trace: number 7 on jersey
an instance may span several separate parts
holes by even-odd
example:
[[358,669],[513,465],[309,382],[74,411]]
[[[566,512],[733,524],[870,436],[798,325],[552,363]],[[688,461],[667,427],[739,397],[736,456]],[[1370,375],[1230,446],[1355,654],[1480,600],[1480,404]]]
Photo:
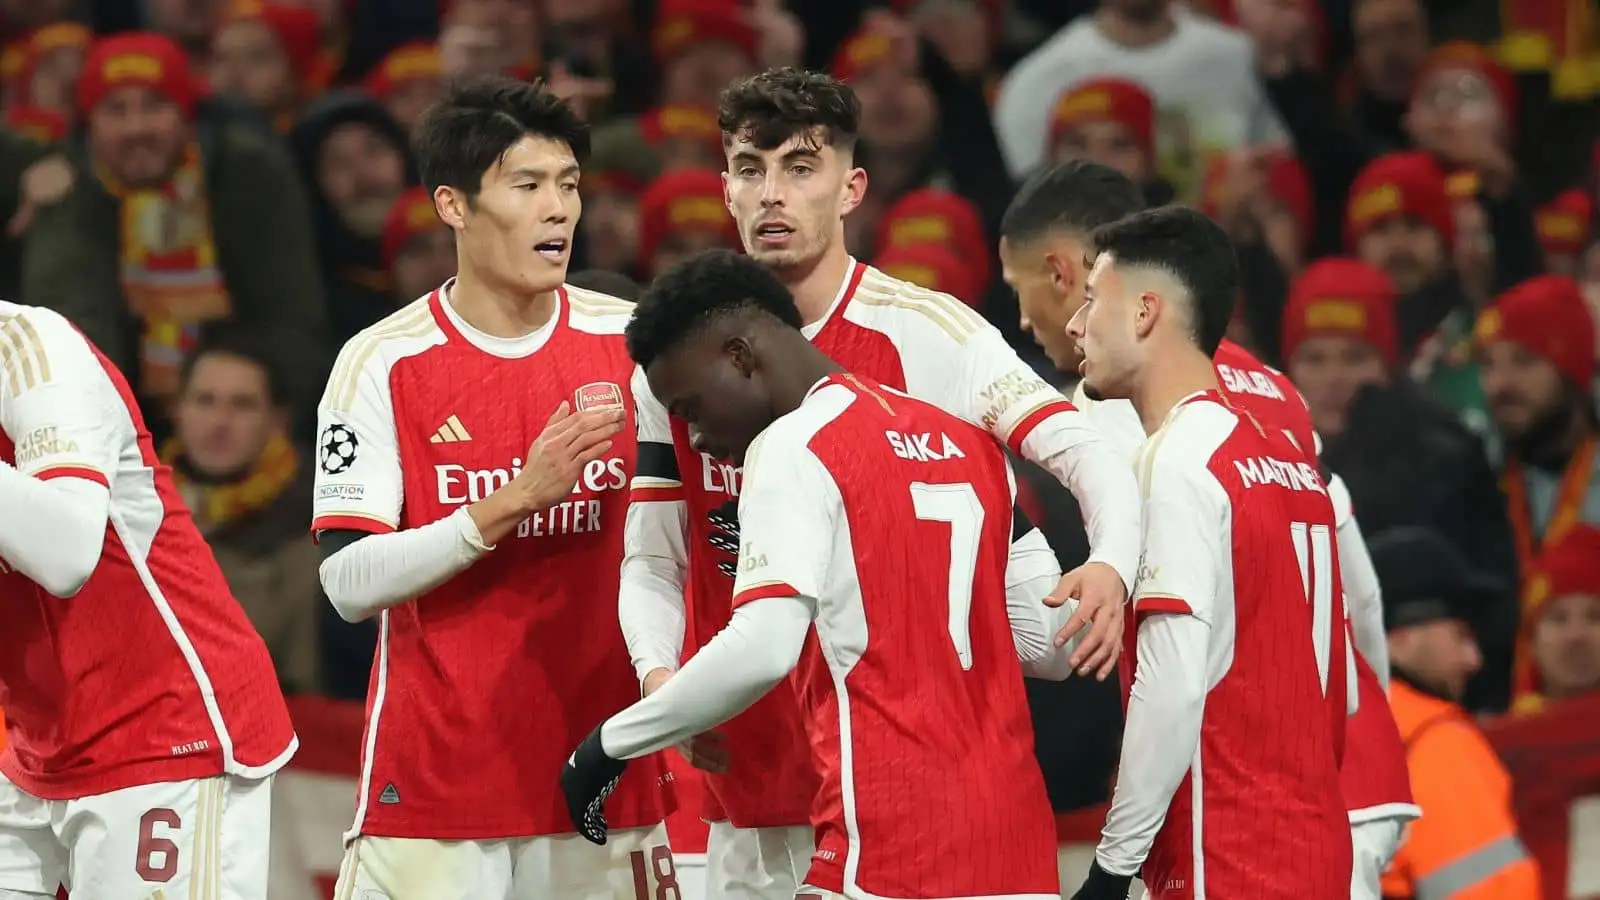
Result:
[[948,630],[962,669],[970,671],[972,664],[970,618],[973,588],[985,511],[973,486],[967,483],[941,484],[914,482],[909,487],[918,520],[946,523],[950,529],[950,560],[948,576]]

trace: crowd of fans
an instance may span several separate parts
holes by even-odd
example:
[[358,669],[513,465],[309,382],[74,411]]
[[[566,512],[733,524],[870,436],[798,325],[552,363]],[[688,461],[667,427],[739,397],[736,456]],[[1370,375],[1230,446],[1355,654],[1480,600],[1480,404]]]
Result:
[[[575,268],[645,280],[692,251],[739,244],[721,193],[722,148],[713,105],[726,83],[769,66],[808,65],[850,82],[863,102],[858,160],[871,175],[866,201],[846,221],[851,251],[889,273],[954,295],[982,312],[1057,384],[1068,385],[1027,332],[1060,324],[1025,320],[1010,285],[1036,275],[1006,270],[995,251],[1000,220],[1018,182],[1045,163],[1086,157],[1140,181],[1150,202],[1195,204],[1233,234],[1246,277],[1233,337],[1287,373],[1309,401],[1328,465],[1343,476],[1392,592],[1451,593],[1451,614],[1390,619],[1393,664],[1415,684],[1477,712],[1525,712],[1600,686],[1600,441],[1595,402],[1600,245],[1593,242],[1600,17],[1592,3],[1530,0],[1509,4],[1423,0],[1009,0],[910,0],[784,4],[776,0],[1,0],[0,296],[61,311],[128,374],[184,494],[290,690],[363,698],[375,639],[371,624],[348,625],[321,599],[310,536],[310,413],[337,348],[355,333],[454,274],[454,242],[418,181],[407,136],[448,79],[494,72],[545,80],[593,123]],[[1082,541],[1067,499],[1040,479],[1033,500],[1066,559]]]

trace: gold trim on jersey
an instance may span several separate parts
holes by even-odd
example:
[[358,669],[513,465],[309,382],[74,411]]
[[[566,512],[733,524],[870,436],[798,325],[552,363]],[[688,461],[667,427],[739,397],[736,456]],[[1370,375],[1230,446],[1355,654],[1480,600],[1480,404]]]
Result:
[[390,341],[424,337],[438,327],[431,311],[431,295],[360,333],[350,340],[340,354],[330,378],[326,394],[329,412],[348,413],[354,402],[358,389],[361,374],[372,357],[382,345]]
[[963,344],[987,324],[977,313],[953,297],[905,282],[897,282],[870,268],[858,286],[852,299],[868,306],[895,308],[916,312],[927,318],[943,330],[958,344]]
[[452,414],[446,420],[429,439],[430,443],[451,443],[468,442],[473,439],[464,427],[457,416]]
[[587,314],[614,315],[632,312],[635,304],[620,298],[612,297],[608,295],[592,293],[576,294],[569,288],[567,294],[569,304],[576,310]]
[[50,382],[53,378],[44,343],[32,324],[22,314],[0,318],[0,361],[3,365],[3,372],[11,397],[19,396],[22,392]]

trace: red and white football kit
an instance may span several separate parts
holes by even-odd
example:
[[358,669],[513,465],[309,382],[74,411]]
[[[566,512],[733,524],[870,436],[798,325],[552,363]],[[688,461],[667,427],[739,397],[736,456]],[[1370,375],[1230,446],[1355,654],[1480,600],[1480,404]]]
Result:
[[1319,473],[1287,437],[1239,414],[1214,390],[1181,400],[1141,449],[1135,465],[1145,499],[1145,548],[1129,624],[1130,694],[1118,780],[1096,860],[1113,875],[1141,873],[1151,897],[1244,900],[1338,898],[1349,894],[1352,848],[1340,786],[1336,748],[1341,747],[1346,716],[1346,640],[1332,506]]
[[200,891],[230,900],[265,900],[267,879],[271,776],[292,756],[297,744],[267,649],[237,604],[158,456],[125,378],[66,319],[48,310],[0,302],[0,578],[5,623],[0,629],[0,705],[5,708],[9,745],[0,757],[0,893],[54,896],[59,885],[82,897],[139,897]]
[[626,386],[633,369],[621,336],[632,304],[571,286],[558,292],[556,310],[546,327],[517,339],[496,338],[473,329],[453,310],[449,283],[354,337],[340,354],[319,409],[320,452],[313,529],[370,533],[329,556],[321,572],[331,600],[350,619],[382,607],[378,649],[369,692],[357,812],[341,877],[341,889],[438,900],[549,896],[636,898],[635,870],[670,886],[675,878],[662,824],[672,799],[659,758],[646,760],[627,776],[611,800],[617,834],[605,848],[576,837],[555,780],[537,773],[558,771],[568,751],[611,710],[638,698],[638,687],[617,632],[615,597],[634,441],[623,433],[605,458],[589,463],[568,500],[528,518],[495,548],[485,548],[466,509],[512,479],[550,414],[564,401],[579,409],[632,404]]
[[[1136,486],[1121,459],[1064,399],[1021,360],[993,326],[959,300],[885,275],[872,267],[852,262],[830,311],[803,330],[816,346],[851,372],[905,392],[982,427],[1024,457],[1039,463],[1072,489],[1084,511],[1095,561],[1110,563],[1131,586],[1137,559],[1139,534]],[[658,667],[676,671],[685,642],[685,619],[693,625],[687,649],[703,647],[729,620],[738,533],[736,509],[740,493],[740,471],[691,448],[684,423],[671,419],[651,393],[641,373],[634,381],[640,441],[620,599],[623,629],[639,678]],[[808,811],[818,783],[793,696],[776,690],[744,714],[718,728],[726,737],[730,761],[726,774],[708,776],[708,809],[725,811],[727,823],[714,823],[708,843],[708,874],[716,891],[719,877],[739,900],[792,897],[793,882],[785,883],[771,847],[789,847],[792,861],[811,857]],[[727,869],[753,870],[763,888]],[[685,594],[693,599],[692,615],[685,615]],[[790,879],[804,870],[794,865]]]
[[1002,448],[988,433],[946,412],[851,374],[819,381],[798,409],[774,422],[750,447],[738,509],[742,532],[731,621],[660,690],[606,722],[601,737],[606,754],[622,759],[671,744],[735,714],[775,686],[795,689],[822,787],[812,801],[818,846],[800,896],[835,895],[850,898],[1057,898],[1054,825],[1036,759],[1018,657],[1026,632],[1048,646],[1055,612],[1010,590],[1014,485]]
[[[1380,900],[1379,877],[1399,845],[1405,823],[1421,815],[1412,800],[1405,750],[1387,700],[1388,658],[1379,585],[1346,489],[1336,473],[1325,474],[1338,525],[1337,542],[1346,609],[1350,623],[1347,677],[1355,707],[1347,728],[1341,779],[1355,845],[1352,894],[1358,900]],[[1299,448],[1321,449],[1305,400],[1285,374],[1265,364],[1236,343],[1224,339],[1214,357],[1221,393],[1237,408],[1248,413],[1264,426],[1289,434]],[[1088,401],[1080,390],[1073,400],[1113,439],[1123,441],[1130,458],[1145,439],[1133,406],[1125,401]]]

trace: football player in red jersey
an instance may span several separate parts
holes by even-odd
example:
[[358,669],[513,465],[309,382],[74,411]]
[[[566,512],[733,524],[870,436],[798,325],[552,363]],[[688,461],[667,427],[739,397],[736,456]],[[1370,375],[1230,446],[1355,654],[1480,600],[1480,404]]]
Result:
[[678,742],[734,715],[795,672],[801,711],[822,786],[811,800],[818,847],[798,896],[934,898],[978,897],[1053,900],[1059,887],[1050,812],[1032,745],[1022,673],[1067,676],[1074,642],[1054,640],[1071,613],[1042,605],[1060,572],[1037,530],[1019,534],[1012,513],[1016,486],[1001,446],[986,430],[842,368],[803,335],[800,314],[785,286],[759,263],[728,251],[712,251],[667,272],[644,294],[628,331],[629,346],[660,400],[746,469],[738,510],[742,537],[731,621],[661,689],[598,727],[570,758],[562,776],[573,817],[594,840],[605,840],[605,791],[626,760]]
[[1339,774],[1347,712],[1346,629],[1334,536],[1336,516],[1321,474],[1288,436],[1241,413],[1221,394],[1212,358],[1229,322],[1239,285],[1233,246],[1220,227],[1194,209],[1168,207],[1132,215],[1094,232],[1095,263],[1086,281],[1085,302],[1068,324],[1068,335],[1080,342],[1084,393],[1092,399],[1130,399],[1149,437],[1135,463],[1145,500],[1145,545],[1129,628],[1134,664],[1118,781],[1099,848],[1078,900],[1124,900],[1134,873],[1140,873],[1151,897],[1334,898],[1351,890],[1352,851]]
[[[867,175],[853,159],[861,105],[851,88],[823,74],[779,68],[736,83],[724,92],[718,113],[729,168],[724,177],[726,199],[749,256],[770,269],[791,292],[803,318],[803,334],[843,367],[980,425],[1025,458],[1038,463],[1072,490],[1085,514],[1092,555],[1057,590],[1082,598],[1078,624],[1092,615],[1094,626],[1077,659],[1084,673],[1108,677],[1117,653],[1115,634],[1138,555],[1138,491],[1125,464],[1059,393],[1019,358],[994,326],[958,299],[910,284],[851,258],[842,223],[864,198]],[[681,417],[670,417],[641,375],[635,379],[640,445],[621,595],[623,629],[645,692],[656,690],[678,668],[684,650],[698,650],[728,622],[736,562],[741,474],[711,437],[691,434]],[[811,857],[813,835],[808,816],[817,781],[792,695],[776,690],[719,730],[723,740],[691,744],[691,752],[710,764],[707,867],[713,900],[789,900]]]
[[[1360,700],[1349,726],[1341,773],[1357,859],[1352,874],[1352,897],[1375,898],[1381,893],[1377,879],[1398,847],[1404,823],[1420,814],[1411,797],[1405,752],[1384,692],[1388,681],[1388,656],[1377,580],[1344,485],[1335,473],[1326,475],[1338,519],[1337,541],[1346,606],[1351,621],[1352,655]],[[1083,303],[1087,250],[1093,230],[1142,209],[1144,205],[1136,185],[1118,172],[1092,163],[1073,162],[1054,167],[1031,178],[1017,194],[1003,221],[1000,251],[1007,282],[1017,291],[1025,330],[1029,330],[1059,369],[1075,371],[1079,355],[1064,325]],[[1213,359],[1222,394],[1265,426],[1289,433],[1301,449],[1318,447],[1306,402],[1285,375],[1263,364],[1240,346],[1224,338]],[[1081,384],[1072,399],[1132,461],[1147,438],[1136,412],[1126,400],[1093,401],[1084,395]]]
[[266,900],[272,775],[293,756],[296,740],[267,649],[244,615],[155,450],[136,401],[123,376],[64,317],[45,309],[0,302],[0,626],[0,694],[10,744],[0,756],[0,898],[53,898],[61,885],[80,898],[206,895],[227,900]]
[[420,169],[439,216],[456,234],[459,275],[358,335],[342,349],[319,408],[320,452],[313,525],[323,549],[321,584],[346,619],[380,618],[380,639],[369,692],[357,810],[339,880],[341,896],[383,896],[400,900],[495,900],[530,897],[639,900],[678,890],[663,823],[672,799],[658,760],[647,760],[617,790],[618,841],[598,849],[574,834],[555,784],[526,774],[558,766],[572,744],[638,691],[614,617],[628,478],[634,462],[633,433],[620,433],[631,406],[626,386],[634,368],[621,335],[632,304],[563,283],[581,205],[578,183],[589,131],[569,105],[539,85],[495,79],[458,85],[424,117],[417,140]]

